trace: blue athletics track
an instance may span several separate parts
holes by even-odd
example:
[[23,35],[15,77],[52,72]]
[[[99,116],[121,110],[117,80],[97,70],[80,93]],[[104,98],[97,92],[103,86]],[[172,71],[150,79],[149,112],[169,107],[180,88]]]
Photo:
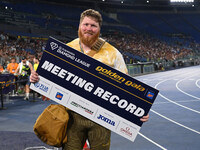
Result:
[[[150,114],[150,118],[148,122],[143,124],[139,134],[134,142],[132,142],[112,132],[111,141],[111,150],[187,150],[200,150],[200,66],[193,66],[195,67],[190,67],[145,75],[134,77],[137,79],[153,87],[157,88],[160,92],[149,113]],[[33,133],[33,125],[38,116],[52,101],[46,102],[39,99],[35,102],[24,101],[22,97],[10,97],[5,103],[6,110],[0,110],[0,150],[14,150],[47,149],[57,149],[42,143]]]

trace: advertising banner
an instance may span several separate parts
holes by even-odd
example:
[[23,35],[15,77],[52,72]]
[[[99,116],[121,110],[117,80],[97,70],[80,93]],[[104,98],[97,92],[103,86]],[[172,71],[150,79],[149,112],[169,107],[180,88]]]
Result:
[[38,68],[37,71],[40,78],[39,82],[30,85],[32,89],[58,103],[63,105],[85,117],[134,142],[134,140],[142,125],[140,118],[145,115],[147,115],[159,91],[129,76],[86,55],[53,38],[49,38]]
[[3,93],[3,94],[7,94],[13,90],[14,90],[14,83],[12,82],[15,82],[15,76],[12,74],[0,74],[0,83],[2,87],[1,86]]

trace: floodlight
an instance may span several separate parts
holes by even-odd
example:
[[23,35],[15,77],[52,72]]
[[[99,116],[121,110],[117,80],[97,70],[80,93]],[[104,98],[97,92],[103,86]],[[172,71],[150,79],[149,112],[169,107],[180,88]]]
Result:
[[179,3],[193,3],[195,1],[193,0],[170,0],[170,2],[174,3],[173,2],[177,3],[181,2]]

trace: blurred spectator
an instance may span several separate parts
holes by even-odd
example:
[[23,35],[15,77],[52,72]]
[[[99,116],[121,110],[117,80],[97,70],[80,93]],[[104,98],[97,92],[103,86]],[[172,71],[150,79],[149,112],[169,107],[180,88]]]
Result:
[[9,73],[14,74],[17,68],[18,68],[18,64],[16,63],[16,59],[15,58],[11,58],[11,62],[7,65],[7,69]]
[[26,57],[23,57],[21,63],[19,63],[18,67],[15,73],[18,73],[19,75],[19,80],[25,80],[25,82],[21,83],[24,85],[25,89],[25,95],[24,100],[29,100],[30,87],[28,86],[30,85],[29,78],[30,75],[32,70],[33,70],[32,64],[27,61]]
[[34,64],[34,70],[36,71],[39,65],[39,61],[38,56],[35,56],[33,60]]
[[130,59],[135,59],[130,56],[127,57],[127,54],[132,54],[135,56],[139,56],[139,58],[145,58],[148,60],[146,61],[151,61],[158,62],[162,60],[171,61],[178,59],[183,58],[189,55],[194,55],[194,53],[191,48],[187,48],[182,46],[182,44],[170,44],[164,41],[162,41],[149,35],[145,34],[112,34],[114,35],[109,35],[104,37],[105,39],[111,43],[120,50],[124,51],[125,59],[129,59],[124,61],[128,62],[133,61]]
[[[36,54],[33,60],[34,64],[33,68],[36,72],[39,65],[39,60],[37,55]],[[37,95],[38,98],[43,98],[43,100],[48,98],[45,98],[47,97],[42,96],[38,93],[36,91]]]
[[[131,64],[136,63],[143,61],[154,62],[160,62],[177,61],[181,59],[189,56],[193,56],[197,53],[200,53],[200,44],[194,41],[185,43],[187,42],[183,41],[183,42],[176,40],[177,41],[172,40],[172,42],[167,42],[146,34],[128,34],[117,33],[113,34],[108,34],[102,37],[113,45],[118,49],[119,49],[123,56],[127,64]],[[32,62],[33,54],[37,54],[40,59],[46,44],[46,40],[38,39],[33,39],[29,37],[20,37],[12,36],[8,34],[2,32],[0,35],[0,56],[2,59],[1,63],[5,69],[11,57],[15,57],[17,62],[24,56],[31,59],[29,61],[33,64]]]
[[4,70],[2,65],[0,63],[0,73],[3,73]]
[[[16,59],[15,58],[11,58],[11,62],[7,65],[7,71],[12,74],[15,74],[15,72],[18,67],[18,63],[16,63]],[[12,95],[14,96],[14,92],[17,96],[18,92],[17,94],[18,87],[18,83],[16,81],[15,86],[15,90],[12,91]],[[15,77],[15,81],[19,80],[18,79],[16,75]]]
[[7,60],[9,60],[9,57],[22,57],[24,56],[29,57],[34,54],[40,54],[41,56],[41,52],[44,48],[46,44],[46,40],[36,39],[31,39],[27,37],[27,38],[18,37],[7,35],[5,36],[8,38],[4,38],[4,34],[2,32],[1,34],[3,38],[0,38],[0,57],[2,57]]

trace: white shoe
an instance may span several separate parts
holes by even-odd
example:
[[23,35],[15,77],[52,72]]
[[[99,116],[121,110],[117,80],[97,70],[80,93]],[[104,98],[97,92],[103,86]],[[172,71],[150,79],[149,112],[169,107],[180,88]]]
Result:
[[28,101],[30,99],[28,97],[24,97],[24,100]]

